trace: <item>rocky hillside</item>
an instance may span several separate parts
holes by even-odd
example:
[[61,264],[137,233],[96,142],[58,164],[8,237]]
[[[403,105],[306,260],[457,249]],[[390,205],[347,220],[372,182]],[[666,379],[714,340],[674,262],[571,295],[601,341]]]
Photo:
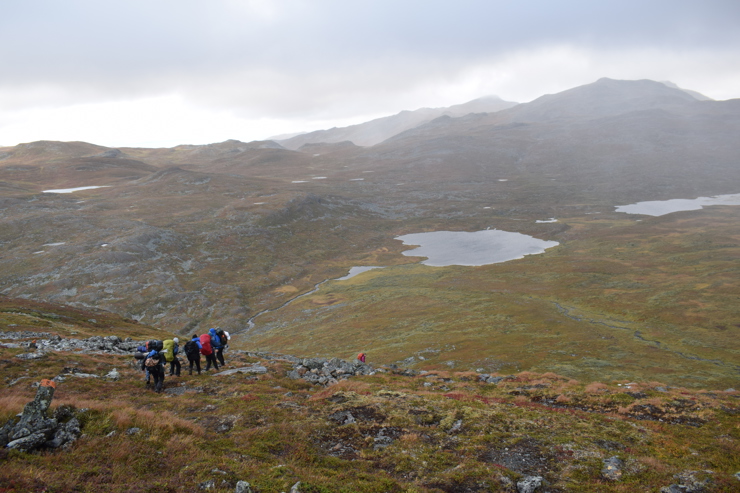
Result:
[[[307,144],[294,151],[269,140],[249,143],[232,140],[201,146],[184,145],[168,149],[110,149],[86,143],[37,142],[0,150],[0,294],[102,309],[182,335],[220,325],[236,334],[235,347],[326,357],[367,351],[376,362],[389,365],[413,357],[413,368],[555,373],[584,381],[599,378],[648,380],[658,375],[673,386],[724,389],[737,377],[737,287],[739,246],[736,208],[720,206],[658,217],[641,217],[614,212],[617,206],[634,202],[738,193],[740,112],[738,101],[702,101],[682,90],[651,81],[604,80],[495,112],[438,117],[367,148],[346,142]],[[427,268],[402,252],[412,248],[394,239],[399,235],[429,231],[477,231],[487,229],[517,232],[560,244],[545,254],[487,266]],[[355,266],[386,267],[346,282],[324,282],[345,276]],[[101,187],[60,194],[47,191],[92,186]]]
[[554,374],[523,373],[504,375],[446,371],[416,371],[393,365],[326,360],[227,349],[227,367],[220,372],[166,377],[164,394],[156,394],[145,386],[142,373],[129,351],[136,341],[124,342],[125,336],[170,337],[165,332],[121,320],[107,314],[5,299],[0,314],[0,421],[0,483],[6,492],[51,491],[128,491],[319,492],[362,491],[475,492],[656,491],[731,492],[740,486],[740,437],[736,426],[740,403],[737,390],[695,391],[656,382],[580,382]]

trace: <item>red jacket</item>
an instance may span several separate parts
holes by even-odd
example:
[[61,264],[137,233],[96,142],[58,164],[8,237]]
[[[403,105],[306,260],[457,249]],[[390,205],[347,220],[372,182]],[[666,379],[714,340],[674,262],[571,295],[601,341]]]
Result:
[[200,336],[201,348],[201,353],[205,356],[211,355],[213,352],[212,348],[209,334],[204,334]]

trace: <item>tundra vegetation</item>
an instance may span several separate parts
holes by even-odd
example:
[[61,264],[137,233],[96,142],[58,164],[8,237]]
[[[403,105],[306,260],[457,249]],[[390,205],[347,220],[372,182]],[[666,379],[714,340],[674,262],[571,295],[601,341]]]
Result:
[[[580,381],[553,373],[519,372],[502,374],[447,370],[415,371],[396,366],[376,367],[374,374],[350,377],[327,387],[288,377],[297,360],[279,355],[227,350],[228,369],[259,365],[268,370],[264,373],[167,377],[163,395],[146,389],[138,363],[132,356],[94,351],[49,351],[34,360],[17,357],[28,352],[32,333],[41,346],[41,337],[84,338],[93,335],[163,339],[172,335],[108,313],[2,298],[1,311],[0,382],[5,386],[0,401],[0,423],[15,417],[34,396],[40,379],[58,379],[51,410],[66,407],[80,420],[82,436],[63,450],[28,452],[6,449],[0,451],[0,482],[3,491],[233,491],[239,481],[247,481],[254,492],[285,492],[298,482],[305,492],[412,492],[517,491],[517,484],[537,478],[544,491],[656,491],[671,485],[692,487],[696,491],[737,491],[740,466],[739,392],[683,388],[658,381],[633,382],[622,379]],[[116,380],[103,378],[115,368],[121,376]],[[7,340],[10,331],[28,336]]]

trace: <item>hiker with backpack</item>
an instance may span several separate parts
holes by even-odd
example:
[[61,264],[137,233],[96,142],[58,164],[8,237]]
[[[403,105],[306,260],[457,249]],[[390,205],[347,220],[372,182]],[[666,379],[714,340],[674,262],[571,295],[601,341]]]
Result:
[[140,366],[145,375],[144,381],[146,386],[149,386],[151,377],[148,367],[145,366],[145,361],[147,356],[149,352],[148,347],[148,340],[144,345],[138,346],[135,355],[134,353],[134,358],[141,361]]
[[163,351],[163,342],[158,340],[148,341],[147,348],[150,350],[144,361],[144,365],[148,370],[154,381],[154,391],[158,393],[162,391],[165,376],[164,367],[165,355]]
[[170,363],[170,369],[169,376],[180,376],[181,364],[177,355],[179,351],[179,339],[175,337],[176,338],[165,340],[163,343],[165,358],[166,362]]
[[206,367],[204,371],[209,371],[212,364],[217,372],[218,370],[218,363],[215,356],[211,343],[211,338],[210,334],[203,334],[200,336],[201,350],[201,354],[205,355],[206,361]]
[[198,334],[193,335],[191,340],[186,343],[184,347],[184,351],[188,359],[189,365],[189,374],[192,375],[193,369],[193,365],[196,366],[198,375],[202,374],[201,373],[200,359],[201,349],[201,344]]
[[222,329],[216,329],[212,328],[207,332],[211,337],[211,348],[213,348],[213,352],[214,356],[222,366],[226,366],[226,363],[224,361],[224,344],[218,332],[218,331]]

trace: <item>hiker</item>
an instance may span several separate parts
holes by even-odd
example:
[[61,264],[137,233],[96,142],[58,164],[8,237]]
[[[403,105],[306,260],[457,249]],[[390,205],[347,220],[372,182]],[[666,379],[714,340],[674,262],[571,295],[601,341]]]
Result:
[[226,366],[225,365],[223,354],[223,344],[220,337],[217,333],[217,329],[214,328],[209,329],[209,333],[211,341],[211,346],[214,352],[214,357],[222,366]]
[[165,358],[166,362],[170,363],[170,369],[169,376],[180,376],[181,364],[177,355],[179,351],[179,340],[176,336],[175,338],[166,340],[163,343]]
[[163,345],[162,341],[149,341],[147,346],[150,350],[144,362],[144,364],[147,368],[154,381],[154,391],[158,393],[162,391],[165,376],[164,367],[165,355],[163,349]]
[[366,359],[366,356],[364,352],[362,352],[358,354],[357,358],[361,363],[365,363]]
[[218,363],[217,361],[211,345],[211,338],[210,334],[203,334],[200,336],[201,348],[201,354],[205,355],[206,361],[206,367],[204,371],[209,371],[212,364],[217,372],[218,370]]
[[144,381],[146,386],[150,386],[150,373],[148,367],[145,366],[145,361],[148,355],[148,340],[145,344],[137,347],[137,350],[134,356],[137,360],[141,360],[141,364],[140,366],[145,375]]
[[216,328],[216,333],[218,337],[221,344],[220,350],[216,352],[217,358],[221,364],[222,367],[225,366],[224,353],[227,347],[228,341],[224,331],[220,328]]
[[189,365],[189,374],[192,375],[193,369],[193,365],[195,364],[197,371],[198,375],[202,374],[201,373],[200,359],[201,349],[201,343],[198,335],[194,334],[191,340],[186,343],[184,347],[184,351],[188,359]]

